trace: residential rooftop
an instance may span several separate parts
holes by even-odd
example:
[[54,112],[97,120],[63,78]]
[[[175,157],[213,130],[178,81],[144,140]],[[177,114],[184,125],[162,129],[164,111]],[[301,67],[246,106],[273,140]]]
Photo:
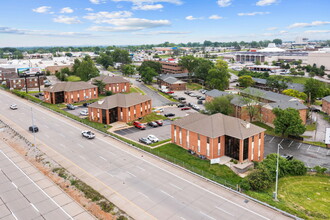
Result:
[[129,81],[125,79],[124,78],[119,76],[116,76],[112,75],[114,76],[100,75],[102,76],[95,77],[92,81],[98,80],[102,81],[106,84],[119,83],[129,83]]
[[44,91],[53,92],[60,92],[64,91],[67,92],[80,90],[97,88],[97,86],[91,84],[86,82],[81,81],[79,82],[62,82],[54,84],[54,85],[44,89]]

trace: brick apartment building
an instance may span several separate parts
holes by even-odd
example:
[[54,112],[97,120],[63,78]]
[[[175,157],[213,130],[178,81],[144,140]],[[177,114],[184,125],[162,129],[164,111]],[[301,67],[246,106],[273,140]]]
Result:
[[1,83],[5,81],[10,78],[17,78],[18,76],[17,71],[16,73],[16,68],[4,68],[0,67],[0,83]]
[[239,162],[250,161],[259,161],[263,160],[264,154],[264,129],[234,117],[228,116],[222,114],[206,115],[198,113],[194,113],[173,122],[171,126],[171,138],[172,142],[188,150],[192,150],[198,155],[203,155],[209,159],[221,158],[223,155],[238,160]]
[[44,93],[45,101],[49,103],[55,104],[62,103],[72,103],[84,101],[88,101],[89,100],[98,98],[98,90],[97,86],[95,86],[86,82],[60,82],[62,83],[57,83],[54,85],[50,87],[44,89]]
[[123,94],[118,93],[114,95],[106,97],[105,99],[95,102],[88,106],[89,120],[105,124],[110,124],[118,121],[125,122],[129,122],[137,119],[151,113],[152,106],[151,103],[151,97],[137,93]]
[[47,66],[45,69],[46,72],[49,71],[51,75],[52,74],[56,74],[56,73],[61,71],[61,70],[65,68],[69,68],[71,70],[73,66],[74,65],[57,65],[53,66]]
[[24,78],[12,78],[6,79],[6,87],[12,89],[20,90],[21,89],[26,88],[26,84],[27,86],[27,88],[40,88],[38,87],[44,85],[44,77],[39,77],[39,84],[38,81],[38,77],[27,77],[26,79]]
[[330,113],[330,96],[327,96],[323,98],[322,101],[322,111],[329,115]]
[[122,77],[118,76],[107,76],[103,75],[93,79],[93,81],[98,80],[100,80],[104,82],[105,84],[105,89],[106,91],[110,91],[113,93],[130,92],[130,82]]
[[161,63],[162,67],[161,71],[163,75],[164,74],[173,74],[184,73],[188,73],[188,71],[187,70],[182,68],[178,63],[173,62],[159,61]]
[[158,78],[158,83],[159,87],[164,86],[165,86],[170,90],[179,91],[186,90],[186,82],[183,81],[171,76],[166,75]]

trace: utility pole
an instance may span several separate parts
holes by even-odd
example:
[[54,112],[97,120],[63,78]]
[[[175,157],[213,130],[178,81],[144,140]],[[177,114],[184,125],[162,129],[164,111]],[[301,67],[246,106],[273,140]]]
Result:
[[276,176],[276,182],[275,186],[274,199],[276,201],[278,201],[278,197],[277,199],[278,193],[278,181],[279,165],[279,150],[280,146],[282,148],[280,144],[278,144],[277,155],[277,161]]
[[32,123],[32,129],[33,127],[32,131],[34,136],[34,144],[33,142],[34,147],[36,147],[36,143],[35,132],[36,134],[35,129],[34,121],[33,110],[31,106]]

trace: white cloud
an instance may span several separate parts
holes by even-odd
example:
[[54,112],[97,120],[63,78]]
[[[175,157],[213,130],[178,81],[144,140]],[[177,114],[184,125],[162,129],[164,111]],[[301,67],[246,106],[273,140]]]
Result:
[[217,3],[220,7],[227,7],[231,5],[232,1],[233,0],[218,0]]
[[311,33],[309,34],[320,33],[330,33],[330,30],[310,30],[303,32],[308,34]]
[[69,7],[64,7],[66,8],[62,8],[60,12],[61,13],[72,13],[75,11]]
[[88,33],[74,32],[58,32],[43,30],[35,30],[19,29],[7,27],[0,27],[0,33],[8,34],[23,35],[43,36],[49,36],[66,37],[85,36],[89,36],[92,35]]
[[250,13],[238,13],[238,16],[250,16],[261,15],[270,14],[270,12],[252,12]]
[[276,27],[270,27],[266,29],[266,30],[270,31],[279,29]]
[[158,10],[163,8],[163,5],[161,4],[148,5],[150,4],[146,5],[136,5],[131,8],[134,10]]
[[83,23],[76,17],[72,17],[66,16],[60,15],[62,16],[59,16],[53,19],[53,21],[57,23],[72,24]]
[[271,5],[277,2],[277,0],[260,0],[255,4],[258,6],[266,6]]
[[118,2],[130,2],[136,5],[143,4],[151,4],[163,2],[166,3],[170,3],[178,5],[181,5],[183,2],[180,0],[113,0],[111,1]]
[[91,8],[85,8],[85,10],[91,12],[95,10]]
[[97,4],[104,3],[107,1],[105,0],[89,0],[92,4]]
[[330,24],[330,22],[326,21],[314,21],[310,23],[295,23],[287,27],[290,29],[295,28],[297,28],[311,27],[325,25]]
[[216,20],[224,18],[223,17],[216,15],[212,15],[208,17],[210,18],[208,19]]
[[46,14],[52,13],[50,11],[51,7],[49,6],[43,6],[39,7],[31,10],[37,13],[41,13]]
[[199,20],[203,19],[203,17],[199,17],[199,18],[192,16],[186,16],[185,19],[188,20]]
[[88,13],[87,16],[84,16],[85,19],[91,20],[96,23],[107,23],[106,21],[110,19],[119,18],[125,18],[130,17],[132,16],[132,12],[126,11],[117,11],[109,12],[101,11],[103,12],[93,13]]
[[106,23],[114,25],[112,26],[93,26],[89,28],[89,30],[94,31],[104,31],[115,32],[132,31],[136,31],[141,30],[158,27],[167,26],[171,24],[170,21],[166,20],[152,20],[137,18],[120,18],[118,19],[111,19],[105,20],[101,23]]

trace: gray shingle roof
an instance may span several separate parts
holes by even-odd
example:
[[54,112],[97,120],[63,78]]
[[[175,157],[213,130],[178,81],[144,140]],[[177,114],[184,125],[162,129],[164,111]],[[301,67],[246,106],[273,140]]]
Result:
[[330,102],[330,96],[327,96],[322,99],[328,102]]
[[214,98],[216,97],[229,95],[229,93],[215,89],[212,90],[205,93],[206,96],[214,97]]
[[[304,90],[304,86],[303,84],[295,83],[286,83],[288,87],[287,89],[292,89],[300,91],[298,92],[303,92]],[[252,78],[256,83],[266,85],[267,81],[266,79],[256,78]]]
[[180,84],[187,83],[180,80],[176,79],[178,78],[173,77],[169,76],[171,77],[165,77],[161,79],[163,81],[170,84]]
[[183,128],[188,130],[211,138],[215,138],[221,136],[226,135],[240,139],[244,139],[260,133],[266,130],[257,126],[246,122],[240,119],[233,117],[221,114],[220,113],[212,115],[204,115],[199,113],[195,113],[187,116],[181,119],[176,120],[172,124]]
[[275,102],[281,101],[283,102],[288,101],[286,102],[293,101],[300,101],[297,98],[281,94],[275,93],[276,92],[267,91],[251,87],[249,87],[241,91],[241,93],[250,95],[256,97],[264,99]]
[[110,76],[102,75],[98,77],[96,77],[91,81],[100,80],[107,84],[118,83],[128,83],[130,82],[122,77],[118,76]]
[[151,99],[150,97],[146,95],[142,95],[138,93],[122,94],[119,93],[105,98],[96,102],[95,102],[88,106],[94,108],[107,109],[111,109],[117,107],[128,107],[132,106],[148,101],[152,100]]
[[44,91],[53,92],[60,92],[65,91],[65,92],[81,90],[88,89],[97,88],[97,86],[91,84],[86,82],[60,82],[62,83],[57,83],[50,87],[44,89]]
[[269,103],[263,106],[263,107],[272,109],[277,108],[283,109],[292,108],[299,110],[308,109],[308,107],[304,105],[297,101],[294,101],[290,102],[281,102]]

